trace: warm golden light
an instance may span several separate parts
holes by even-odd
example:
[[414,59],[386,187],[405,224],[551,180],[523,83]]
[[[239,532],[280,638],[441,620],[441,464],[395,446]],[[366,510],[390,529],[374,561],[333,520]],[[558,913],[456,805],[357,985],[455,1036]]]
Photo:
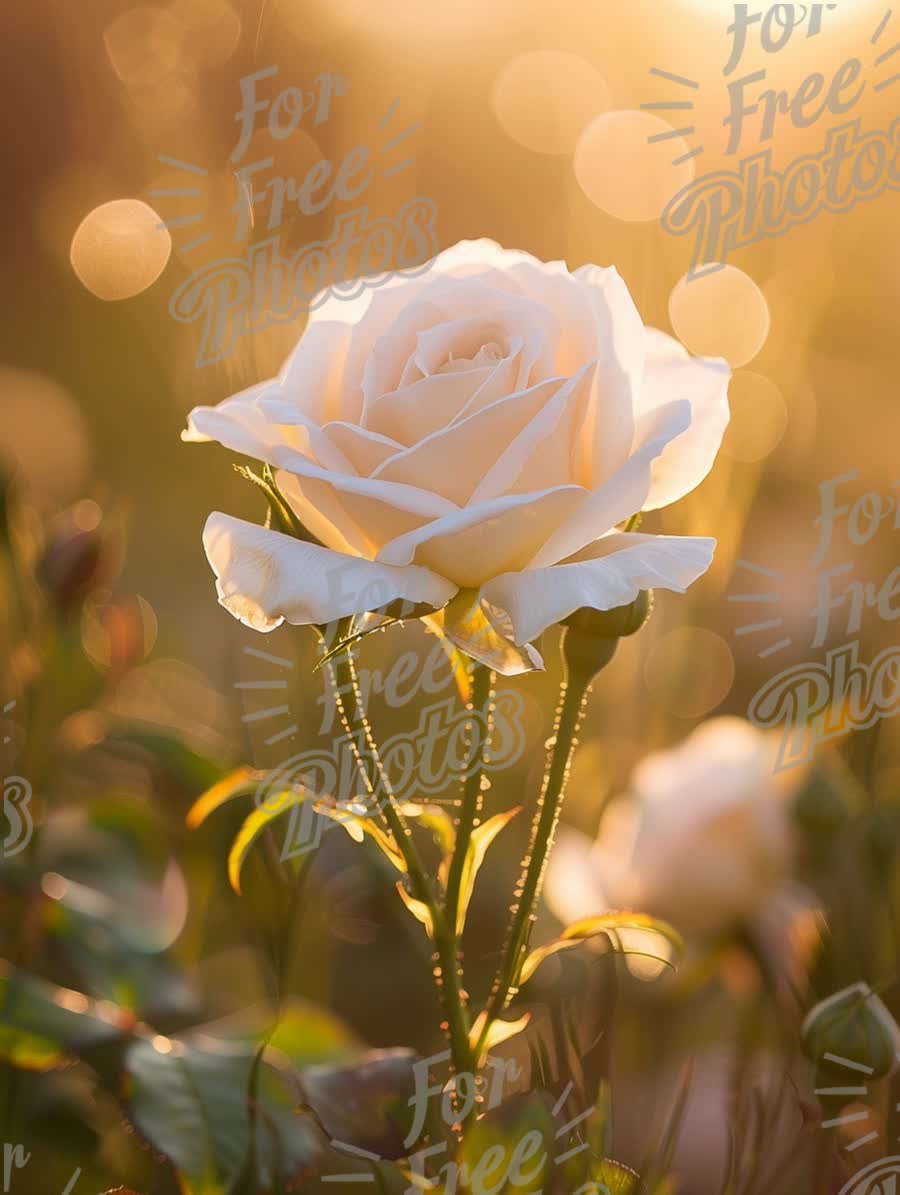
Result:
[[670,200],[694,179],[694,160],[690,155],[692,147],[663,120],[647,112],[618,110],[600,115],[584,131],[577,144],[574,166],[578,183],[592,203],[610,215],[626,221],[646,221],[658,219]]
[[168,261],[172,246],[171,236],[162,223],[162,219],[147,203],[134,199],[121,199],[106,203],[94,209],[83,220],[73,236],[70,253],[72,267],[84,286],[99,298],[106,300],[120,300],[132,297],[149,287],[160,276]]
[[734,369],[745,365],[760,352],[768,336],[771,324],[769,308],[763,293],[752,278],[736,267],[727,265],[693,278],[686,274],[675,286],[669,299],[669,314],[676,334],[694,355],[724,357]]
[[111,66],[121,81],[130,86],[145,86],[157,82],[177,67],[182,41],[183,25],[172,13],[161,7],[141,5],[120,14],[107,27],[102,36]]
[[540,50],[521,55],[507,63],[495,82],[492,95],[492,106],[496,118],[508,136],[527,148],[544,154],[566,154],[572,152],[582,131],[591,120],[608,108],[610,101],[609,88],[602,76],[587,60],[575,54],[554,50]]
[[51,378],[30,370],[2,367],[0,371],[0,461],[15,472],[33,497],[53,505],[72,497],[82,484],[88,468],[90,448],[86,426],[81,410],[68,392]]

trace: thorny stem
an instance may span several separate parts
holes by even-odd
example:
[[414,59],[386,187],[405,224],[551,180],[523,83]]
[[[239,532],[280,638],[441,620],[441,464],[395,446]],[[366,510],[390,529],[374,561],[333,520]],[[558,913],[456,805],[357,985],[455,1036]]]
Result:
[[561,686],[553,737],[549,742],[550,754],[528,848],[522,864],[522,873],[516,889],[512,912],[513,918],[507,937],[502,960],[489,997],[484,1024],[475,1051],[476,1061],[482,1054],[491,1024],[501,1016],[515,992],[515,985],[529,937],[564,797],[572,755],[577,744],[576,734],[584,711],[593,673],[574,667],[568,656],[566,673]]
[[[437,964],[437,979],[447,1018],[447,1029],[454,1068],[457,1074],[473,1071],[468,1016],[464,1002],[454,934],[438,903],[406,820],[396,804],[364,708],[351,647],[341,652],[331,661],[335,698],[339,714],[360,772],[371,796],[380,790],[384,793],[377,806],[395,840],[408,872],[414,896],[428,907],[432,921]],[[362,728],[366,751],[361,751],[356,736]]]
[[445,907],[448,927],[455,937],[459,907],[461,883],[465,860],[477,819],[481,815],[483,800],[483,783],[486,749],[490,734],[493,674],[487,666],[475,663],[472,669],[472,686],[470,708],[473,714],[471,725],[472,764],[465,781],[455,844],[448,874]]

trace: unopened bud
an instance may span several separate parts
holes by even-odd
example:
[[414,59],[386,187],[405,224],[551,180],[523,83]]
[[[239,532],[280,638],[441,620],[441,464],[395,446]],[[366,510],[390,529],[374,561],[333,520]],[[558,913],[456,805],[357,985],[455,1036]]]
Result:
[[606,611],[597,610],[587,607],[582,607],[563,620],[563,624],[584,633],[590,634],[603,639],[617,639],[629,636],[638,632],[648,619],[652,610],[652,591],[642,590],[632,602]]
[[107,579],[107,571],[103,539],[96,530],[71,532],[67,530],[50,539],[38,567],[38,575],[59,610],[64,613],[78,605]]
[[806,1017],[801,1028],[801,1037],[805,1055],[816,1064],[817,1073],[846,1077],[849,1070],[863,1068],[876,1080],[890,1073],[894,1067],[900,1045],[900,1029],[886,1006],[867,984],[859,982],[818,1003]]

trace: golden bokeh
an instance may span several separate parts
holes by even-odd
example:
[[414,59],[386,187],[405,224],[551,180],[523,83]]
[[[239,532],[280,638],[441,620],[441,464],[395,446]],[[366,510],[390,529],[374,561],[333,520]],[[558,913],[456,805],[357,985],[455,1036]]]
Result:
[[788,409],[779,387],[766,376],[750,371],[742,370],[734,375],[729,387],[729,401],[731,412],[731,420],[723,441],[722,451],[735,460],[746,463],[752,463],[763,459],[771,453],[783,439],[788,425]]
[[154,84],[175,70],[179,63],[183,34],[183,25],[172,12],[158,6],[140,5],[121,13],[104,30],[103,39],[110,64],[121,81],[127,85],[140,87]]
[[181,22],[183,29],[178,63],[186,70],[204,70],[224,65],[233,55],[239,45],[242,29],[242,21],[229,0],[172,0],[169,11]]
[[82,220],[73,237],[70,250],[70,260],[75,273],[86,288],[99,298],[110,301],[130,298],[151,286],[163,271],[171,255],[172,241],[168,229],[162,226],[162,219],[148,204],[136,199],[121,199],[108,202],[94,209]]
[[735,666],[732,651],[723,636],[705,628],[694,626],[685,626],[667,632],[658,639],[648,653],[644,669],[645,684],[654,702],[677,717],[688,719],[700,718],[711,713],[727,696],[734,682]]
[[529,149],[544,154],[567,154],[574,151],[580,135],[590,121],[609,107],[610,91],[606,81],[590,62],[576,54],[555,50],[537,50],[518,56],[506,64],[496,79],[492,93],[492,107],[497,120],[509,137]]
[[[667,122],[649,112],[617,110],[600,115],[589,124],[580,137],[575,151],[574,168],[578,183],[591,202],[610,215],[629,222],[657,220],[671,199],[694,179],[694,158],[685,158],[693,147],[681,136],[668,136],[675,131]],[[666,137],[665,141],[650,141],[654,137]]]
[[725,265],[692,278],[689,273],[682,277],[673,290],[669,300],[669,315],[676,334],[692,353],[699,356],[722,357],[735,369],[748,363],[760,352],[768,336],[771,320],[768,304],[760,288],[746,273],[731,265]]
[[89,465],[90,447],[86,425],[80,408],[70,394],[53,379],[35,371],[0,366],[0,462],[18,474],[22,482],[34,499],[49,505],[71,498],[83,483]]

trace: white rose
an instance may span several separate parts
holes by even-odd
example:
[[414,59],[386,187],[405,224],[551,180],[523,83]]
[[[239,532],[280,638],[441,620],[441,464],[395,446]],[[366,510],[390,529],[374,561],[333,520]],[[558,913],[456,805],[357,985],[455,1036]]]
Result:
[[[625,533],[616,529],[634,513],[667,505],[694,488],[710,470],[728,420],[728,369],[723,361],[692,359],[675,340],[644,325],[617,271],[588,265],[575,271],[479,240],[461,243],[437,257],[423,276],[396,278],[348,303],[331,296],[314,309],[304,333],[278,378],[191,413],[185,440],[213,440],[276,468],[276,481],[297,517],[320,543],[311,543],[219,513],[210,515],[203,538],[222,604],[249,626],[269,631],[282,622],[319,624],[374,608],[399,599],[441,609],[462,589],[480,597],[482,612],[520,646],[580,607],[608,610],[631,601],[644,588],[683,590],[709,567],[715,540]],[[445,629],[454,634],[452,612]]]
[[774,771],[778,740],[738,718],[724,717],[708,720],[675,749],[649,755],[634,771],[630,794],[613,802],[605,812],[596,842],[569,828],[561,833],[550,863],[546,893],[549,906],[566,923],[614,908],[632,908],[663,918],[689,937],[711,936],[762,915],[772,900],[784,891],[793,854],[788,792],[800,775],[786,781]]

